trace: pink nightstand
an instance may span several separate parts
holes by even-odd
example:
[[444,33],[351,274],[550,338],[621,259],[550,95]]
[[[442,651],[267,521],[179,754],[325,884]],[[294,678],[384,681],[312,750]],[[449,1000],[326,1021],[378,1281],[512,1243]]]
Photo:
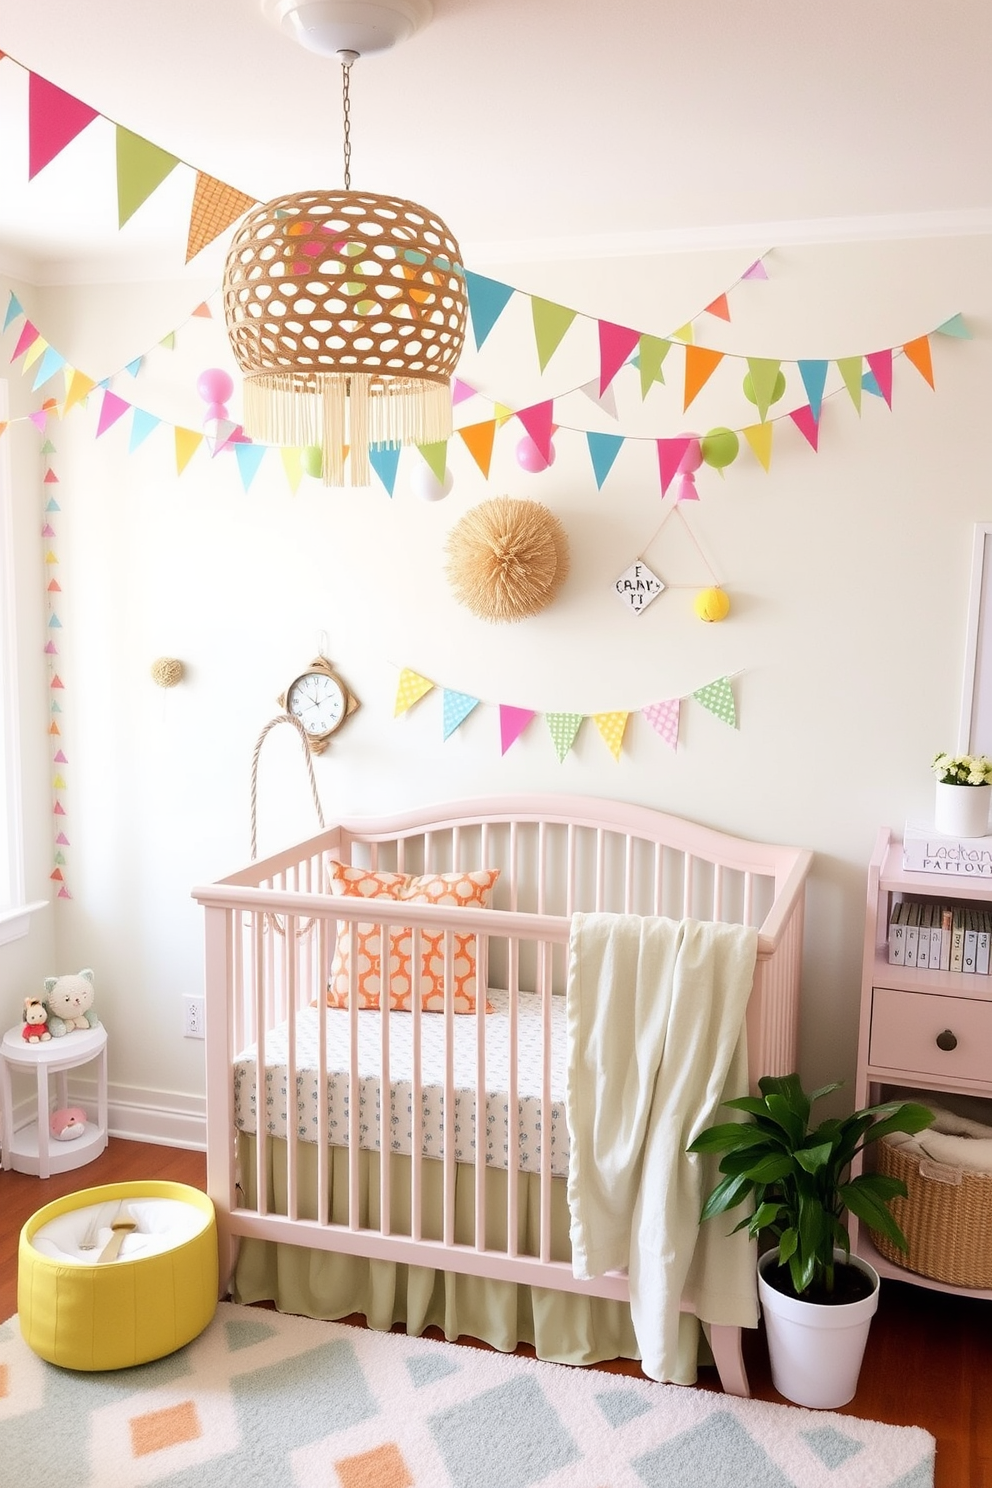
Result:
[[[107,1146],[108,1132],[107,1061],[107,1034],[103,1026],[67,1032],[64,1036],[37,1045],[24,1042],[20,1024],[5,1033],[0,1044],[0,1099],[2,1103],[3,1142],[2,1167],[47,1178],[52,1174],[73,1170],[95,1159]],[[49,1082],[54,1074],[58,1106],[68,1106],[67,1071],[92,1062],[97,1063],[97,1112],[95,1122],[88,1119],[83,1135],[68,1142],[51,1138],[48,1121],[53,1110]],[[12,1072],[34,1073],[36,1084],[36,1120],[14,1130]]]

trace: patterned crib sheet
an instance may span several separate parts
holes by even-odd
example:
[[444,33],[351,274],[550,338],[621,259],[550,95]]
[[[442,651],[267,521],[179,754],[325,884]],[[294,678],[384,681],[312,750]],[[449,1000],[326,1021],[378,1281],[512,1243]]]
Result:
[[[517,1069],[519,1168],[528,1173],[539,1173],[541,1161],[542,1016],[540,994],[518,993]],[[509,993],[491,989],[488,998],[493,1011],[486,1016],[486,1165],[508,1168],[509,1104]],[[444,1153],[444,1017],[427,1013],[421,1018],[422,1154],[439,1159]],[[476,1162],[476,1044],[474,1015],[454,1017],[455,1160]],[[409,1155],[413,1149],[412,1088],[412,1016],[396,1012],[390,1018],[390,1151]],[[318,1141],[318,1045],[320,1008],[306,1008],[297,1015],[295,1131],[300,1140]],[[327,1008],[327,1093],[328,1129],[331,1146],[347,1146],[349,1125],[348,1061],[349,1011]],[[380,1013],[359,1012],[360,1144],[364,1149],[380,1151]],[[554,995],[552,1001],[551,1114],[551,1165],[553,1176],[566,1176],[570,1151],[564,1100],[567,1068],[565,998]],[[288,1029],[284,1023],[265,1036],[265,1131],[274,1138],[287,1137]],[[239,1130],[254,1134],[258,1128],[257,1048],[253,1045],[236,1058],[234,1068],[235,1123]]]

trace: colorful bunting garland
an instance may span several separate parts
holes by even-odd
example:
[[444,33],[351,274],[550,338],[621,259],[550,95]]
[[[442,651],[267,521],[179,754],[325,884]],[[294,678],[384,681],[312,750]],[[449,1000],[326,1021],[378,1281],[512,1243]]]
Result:
[[[638,710],[663,742],[674,751],[678,745],[681,703],[691,698],[731,728],[738,729],[737,712],[731,677],[724,675],[682,697],[668,698],[652,702]],[[628,724],[633,710],[586,714],[571,712],[546,712],[544,717],[558,761],[562,763],[573,747],[583,722],[589,717],[615,760],[619,762]],[[446,742],[480,705],[482,699],[442,686],[442,736]],[[401,668],[398,679],[394,707],[394,718],[404,715],[419,701],[438,688],[438,684],[410,668]],[[501,756],[505,755],[538,714],[536,710],[500,703],[498,707]]]
[[62,728],[66,687],[60,674],[59,643],[63,626],[60,615],[62,587],[56,574],[60,561],[58,555],[58,524],[61,506],[56,489],[60,483],[51,460],[56,448],[45,434],[41,448],[46,467],[42,485],[44,500],[44,517],[41,533],[45,543],[45,563],[48,576],[46,590],[48,618],[45,652],[48,662],[51,721],[49,731],[52,754],[52,793],[54,828],[52,881],[58,885],[57,896],[62,899],[72,898],[65,875],[66,851],[70,844],[66,833],[67,815],[65,803],[67,787],[66,777],[68,760],[63,748]]

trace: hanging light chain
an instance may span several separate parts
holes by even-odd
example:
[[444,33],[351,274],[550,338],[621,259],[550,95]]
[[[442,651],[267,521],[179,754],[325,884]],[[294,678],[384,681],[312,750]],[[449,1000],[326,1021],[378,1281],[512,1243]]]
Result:
[[350,88],[350,68],[360,55],[356,52],[342,49],[337,54],[341,61],[342,73],[343,144],[344,182],[345,191],[351,189],[351,111]]

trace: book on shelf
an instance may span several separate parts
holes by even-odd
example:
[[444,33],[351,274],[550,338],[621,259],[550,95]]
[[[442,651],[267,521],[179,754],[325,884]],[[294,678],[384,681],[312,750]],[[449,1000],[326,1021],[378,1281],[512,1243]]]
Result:
[[902,849],[902,865],[904,870],[992,880],[992,835],[975,838],[952,837],[937,833],[925,824],[906,821]]
[[973,903],[966,904],[907,896],[891,905],[887,944],[889,964],[932,970],[987,975],[992,974],[992,912]]

